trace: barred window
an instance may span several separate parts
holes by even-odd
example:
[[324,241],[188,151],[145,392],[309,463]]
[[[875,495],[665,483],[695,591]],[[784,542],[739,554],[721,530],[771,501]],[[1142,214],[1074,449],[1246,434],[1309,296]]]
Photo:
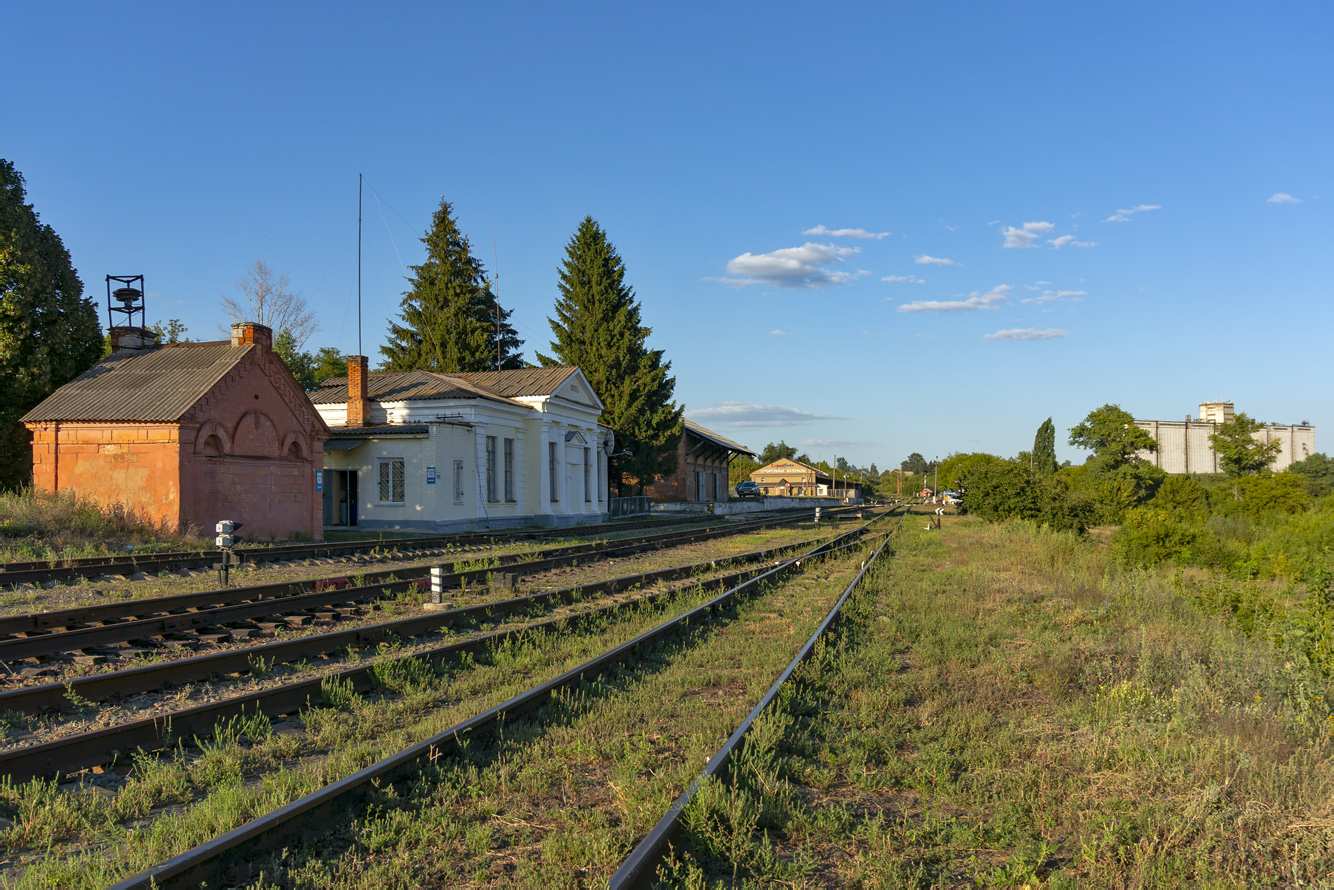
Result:
[[514,486],[514,439],[506,438],[504,442],[504,497],[507,502],[515,501]]
[[497,456],[497,436],[487,436],[485,445],[486,449],[486,493],[488,502],[497,502],[496,470]]
[[403,459],[378,459],[377,464],[378,488],[378,499],[380,504],[401,504],[405,502],[405,468]]
[[453,478],[454,500],[455,504],[462,504],[464,501],[464,460],[453,460]]

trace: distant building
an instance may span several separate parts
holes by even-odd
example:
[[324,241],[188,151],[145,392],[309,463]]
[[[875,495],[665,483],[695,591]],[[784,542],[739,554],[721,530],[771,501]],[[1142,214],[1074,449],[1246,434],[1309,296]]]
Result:
[[272,331],[249,322],[232,325],[230,341],[157,345],[154,333],[137,327],[112,327],[112,354],[58,390],[21,418],[33,435],[34,486],[47,491],[72,490],[107,506],[117,506],[172,529],[196,528],[211,534],[217,520],[243,521],[243,540],[322,536],[320,501],[316,483],[329,430],[283,362],[271,349]]
[[647,495],[655,501],[709,502],[727,500],[729,491],[729,466],[734,454],[755,456],[755,452],[686,418],[683,432],[676,450],[677,468],[674,474],[658,480],[646,488]]
[[[1135,425],[1146,431],[1159,444],[1156,452],[1141,451],[1138,456],[1171,474],[1203,473],[1210,474],[1222,472],[1220,461],[1209,440],[1219,424],[1230,422],[1235,416],[1233,403],[1229,401],[1200,403],[1198,421],[1187,415],[1184,421],[1162,421],[1136,420]],[[1252,434],[1257,441],[1280,443],[1281,449],[1271,466],[1274,471],[1281,471],[1315,453],[1315,428],[1304,422],[1299,425],[1269,424]]]
[[842,479],[836,480],[828,474],[816,468],[792,459],[779,459],[751,473],[749,477],[760,486],[761,493],[765,495],[789,497],[833,497],[844,499],[861,500],[862,485],[858,480]]
[[530,525],[555,526],[602,521],[607,515],[607,457],[613,446],[611,431],[597,423],[603,406],[582,372],[571,366],[445,375],[425,371],[369,373],[365,356],[349,359],[349,377],[327,379],[309,397],[330,429],[322,479],[323,515],[327,527],[445,531]]

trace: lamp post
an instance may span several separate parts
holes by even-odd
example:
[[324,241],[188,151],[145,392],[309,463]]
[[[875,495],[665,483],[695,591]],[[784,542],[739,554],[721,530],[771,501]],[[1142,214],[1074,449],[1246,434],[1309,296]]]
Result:
[[934,459],[935,483],[935,496],[939,499],[939,458],[937,455]]

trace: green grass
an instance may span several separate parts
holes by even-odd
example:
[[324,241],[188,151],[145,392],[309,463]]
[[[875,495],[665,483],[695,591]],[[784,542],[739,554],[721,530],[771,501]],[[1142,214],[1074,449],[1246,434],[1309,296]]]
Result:
[[1226,611],[1204,608],[1171,573],[1120,571],[1092,541],[1017,524],[993,526],[965,518],[928,534],[912,527],[894,563],[877,569],[852,604],[837,641],[810,662],[733,783],[711,787],[691,809],[688,831],[661,877],[664,886],[1000,886],[1065,887],[1326,885],[1334,868],[1334,810],[1329,681],[1267,634],[1248,634]]
[[0,561],[48,560],[57,563],[60,559],[124,554],[130,551],[148,553],[156,551],[209,546],[196,531],[179,532],[162,527],[116,505],[107,507],[68,491],[57,494],[43,493],[29,488],[18,492],[0,492]]

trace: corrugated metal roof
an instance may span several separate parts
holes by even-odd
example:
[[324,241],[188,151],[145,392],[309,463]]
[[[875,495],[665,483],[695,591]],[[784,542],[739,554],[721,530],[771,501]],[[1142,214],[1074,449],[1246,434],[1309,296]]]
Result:
[[[511,400],[465,379],[424,371],[382,372],[368,374],[366,397],[371,400],[382,402],[447,399],[470,399],[481,398],[503,402]],[[341,404],[348,400],[348,378],[327,378],[309,397],[314,404]]]
[[538,397],[552,394],[578,369],[574,366],[554,366],[550,367],[519,369],[487,372],[475,372],[450,375],[468,381],[507,398]]
[[710,430],[688,419],[684,419],[685,427],[693,433],[716,444],[733,451],[754,456],[756,453],[745,447]]
[[429,426],[425,424],[388,423],[362,426],[330,427],[330,441],[349,439],[367,439],[372,437],[395,436],[424,436],[429,435]]
[[252,345],[232,346],[230,341],[162,345],[146,351],[116,353],[104,359],[83,374],[63,386],[20,419],[25,422],[76,421],[135,422],[174,422],[184,416],[194,404],[256,347]]

